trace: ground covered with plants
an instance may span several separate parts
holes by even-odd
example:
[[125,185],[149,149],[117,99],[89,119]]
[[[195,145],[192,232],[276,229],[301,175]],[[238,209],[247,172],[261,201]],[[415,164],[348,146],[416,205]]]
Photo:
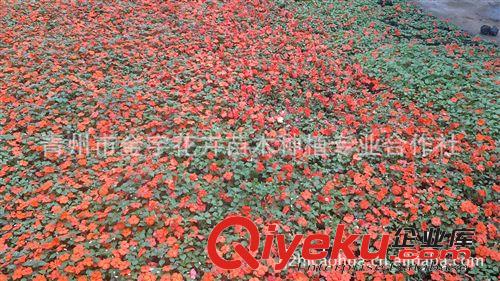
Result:
[[[475,229],[473,256],[485,258],[484,266],[469,268],[465,274],[438,271],[430,273],[381,271],[352,273],[355,280],[498,280],[498,227],[499,219],[496,143],[498,136],[498,47],[464,35],[455,27],[426,15],[403,0],[382,8],[376,0],[337,1],[229,0],[185,1],[2,1],[0,13],[0,280],[113,280],[267,279],[272,280],[349,280],[351,274],[331,271],[313,275],[290,268],[276,273],[272,260],[256,269],[224,271],[213,266],[205,253],[207,235],[220,220],[237,213],[251,218],[262,229],[271,222],[280,224],[279,233],[331,232],[338,223],[347,223],[350,233],[389,234],[404,226]],[[219,249],[229,258],[233,253],[229,243],[246,239],[243,235],[226,232],[226,246]],[[397,154],[374,144],[399,142]],[[439,146],[443,140],[453,140],[452,145]],[[322,151],[324,140],[330,149]]]

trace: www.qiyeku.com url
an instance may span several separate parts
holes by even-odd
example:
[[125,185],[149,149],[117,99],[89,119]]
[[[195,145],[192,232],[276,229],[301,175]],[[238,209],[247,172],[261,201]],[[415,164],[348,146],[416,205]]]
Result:
[[394,259],[396,260],[382,259],[365,260],[360,258],[354,259],[339,258],[335,259],[309,260],[305,259],[299,255],[294,255],[286,267],[291,268],[295,268],[301,271],[310,272],[308,271],[319,272],[333,271],[350,272],[365,270],[383,270],[390,271],[394,270],[399,271],[403,271],[411,270],[423,272],[429,272],[439,270],[447,272],[455,271],[458,272],[464,272],[469,268],[484,265],[484,259],[479,257],[473,257],[457,259],[419,259],[419,258],[408,260]]

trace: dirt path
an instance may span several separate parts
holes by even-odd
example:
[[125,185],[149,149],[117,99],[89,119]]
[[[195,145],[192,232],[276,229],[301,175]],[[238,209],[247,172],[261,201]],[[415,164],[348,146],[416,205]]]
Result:
[[500,40],[500,34],[495,37],[479,35],[481,25],[487,25],[500,27],[500,0],[418,0],[421,7],[435,16],[444,19],[450,19],[451,22],[457,25],[470,34],[477,35],[486,40],[494,42],[499,46]]

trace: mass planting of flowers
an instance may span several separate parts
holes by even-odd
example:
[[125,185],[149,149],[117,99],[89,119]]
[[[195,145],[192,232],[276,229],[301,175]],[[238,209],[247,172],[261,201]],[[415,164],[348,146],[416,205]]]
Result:
[[[497,280],[499,273],[498,225],[499,221],[497,158],[498,118],[498,69],[500,65],[496,46],[468,36],[449,24],[432,18],[403,0],[382,7],[377,0],[336,1],[194,0],[145,1],[9,0],[0,2],[0,280],[226,280],[230,279],[277,280],[456,280]],[[279,224],[279,233],[331,233],[339,223],[345,223],[350,233],[371,234],[374,238],[406,226],[443,229],[474,228],[473,256],[484,258],[484,265],[469,268],[465,274],[437,271],[429,273],[388,271],[324,272],[315,275],[291,268],[276,272],[272,257],[255,269],[222,270],[212,264],[206,253],[208,235],[217,223],[232,214],[251,218],[261,230],[271,223]],[[318,154],[319,147],[310,142],[284,153],[284,138],[334,140],[341,137],[358,149],[361,140],[383,141],[398,137],[401,153],[352,149]],[[228,259],[234,254],[231,244],[246,239],[243,231],[225,231],[219,249]],[[266,145],[247,153],[230,153],[228,144],[237,137],[238,148]],[[180,140],[177,149],[158,151],[157,139]],[[49,150],[57,140],[73,141],[73,149]],[[115,149],[101,153],[105,137],[119,142]],[[186,144],[186,136],[204,140],[196,145]],[[433,149],[442,140],[453,140],[452,144]]]

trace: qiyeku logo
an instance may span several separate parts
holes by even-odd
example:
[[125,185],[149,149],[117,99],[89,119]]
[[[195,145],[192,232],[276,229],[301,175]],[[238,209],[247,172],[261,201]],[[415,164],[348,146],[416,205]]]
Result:
[[[331,259],[337,259],[341,250],[347,259],[352,259],[356,258],[352,245],[362,235],[362,241],[359,250],[359,257],[366,260],[381,259],[385,258],[388,250],[389,242],[389,234],[383,234],[376,252],[369,252],[371,238],[369,234],[364,235],[352,234],[344,235],[345,226],[342,224],[337,225],[332,247],[330,247],[330,237],[325,234],[310,234],[305,237],[301,234],[296,234],[287,247],[285,240],[285,235],[276,233],[277,225],[273,224],[268,226],[268,234],[265,235],[263,251],[259,259],[268,259],[271,254],[271,249],[275,240],[277,245],[278,255],[280,262],[275,265],[275,270],[281,270],[285,268],[303,239],[302,251],[301,254],[304,259],[313,260],[325,259],[330,254]],[[258,253],[260,242],[260,235],[259,230],[253,221],[247,218],[240,216],[231,216],[218,223],[209,235],[207,248],[208,256],[215,265],[223,269],[229,270],[239,268],[243,265],[243,261],[253,269],[257,269],[261,263],[256,257]],[[249,234],[248,248],[244,246],[240,243],[236,243],[233,248],[235,252],[239,255],[239,259],[228,260],[220,256],[217,250],[217,241],[219,237],[226,228],[239,226],[245,229]],[[325,250],[331,248],[330,253]]]

